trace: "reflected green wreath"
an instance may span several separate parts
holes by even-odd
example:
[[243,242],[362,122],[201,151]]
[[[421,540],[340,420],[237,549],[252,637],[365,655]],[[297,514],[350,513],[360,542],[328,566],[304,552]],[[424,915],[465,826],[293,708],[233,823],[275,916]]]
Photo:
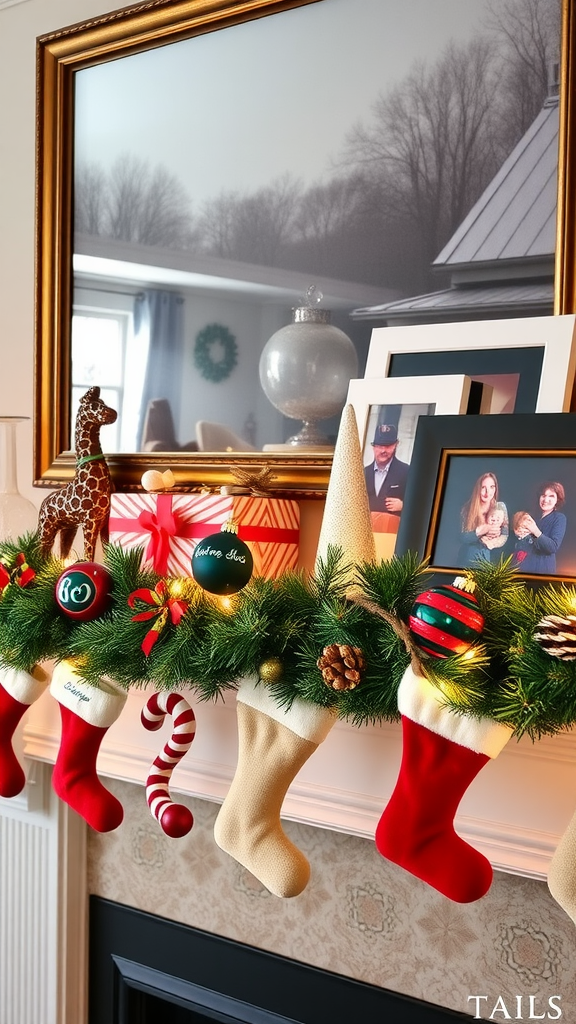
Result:
[[[194,364],[205,379],[218,382],[228,377],[236,365],[238,357],[238,348],[235,338],[229,330],[224,326],[215,323],[206,326],[196,335],[194,350]],[[221,359],[214,359],[212,348],[215,344],[223,346],[223,354]]]

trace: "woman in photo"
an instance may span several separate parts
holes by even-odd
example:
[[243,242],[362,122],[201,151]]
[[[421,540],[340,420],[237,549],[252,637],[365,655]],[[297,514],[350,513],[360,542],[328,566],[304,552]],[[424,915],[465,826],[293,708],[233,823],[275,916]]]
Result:
[[563,485],[555,480],[544,484],[540,489],[538,502],[541,514],[535,519],[528,513],[524,514],[521,525],[527,532],[527,553],[521,564],[521,572],[550,575],[556,573],[556,555],[563,541],[566,529],[566,516],[560,510],[565,502],[565,493]]
[[504,546],[508,538],[508,515],[506,505],[498,499],[498,482],[494,473],[488,472],[479,477],[475,483],[470,498],[461,509],[461,544],[458,559],[459,566],[470,566],[479,559],[491,560],[491,552]]

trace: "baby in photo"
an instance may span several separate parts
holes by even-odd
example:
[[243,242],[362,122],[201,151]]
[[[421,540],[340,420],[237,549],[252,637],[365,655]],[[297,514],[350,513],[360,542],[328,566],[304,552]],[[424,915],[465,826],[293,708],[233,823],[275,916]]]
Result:
[[531,535],[524,523],[525,518],[528,513],[523,510],[515,513],[512,518],[512,528],[516,538],[515,548],[513,558],[513,566],[517,566],[527,557],[531,541]]
[[506,518],[506,514],[504,508],[495,507],[486,517],[486,522],[491,528],[490,532],[493,536],[485,536],[482,540],[483,545],[491,550],[496,547],[500,547],[502,543],[501,541],[502,531]]
[[520,541],[529,535],[529,531],[523,523],[525,516],[529,514],[525,511],[519,511],[514,514],[512,521],[512,528],[515,535]]

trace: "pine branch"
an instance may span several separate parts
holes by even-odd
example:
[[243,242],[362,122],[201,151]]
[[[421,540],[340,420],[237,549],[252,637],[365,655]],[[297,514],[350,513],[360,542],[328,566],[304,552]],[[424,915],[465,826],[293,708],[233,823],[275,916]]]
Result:
[[328,544],[326,558],[317,560],[314,574],[309,578],[309,585],[311,594],[318,603],[339,596],[343,597],[350,584],[350,579],[352,567],[350,562],[345,559],[342,548]]
[[390,560],[377,563],[366,562],[359,566],[359,574],[361,587],[366,596],[403,621],[407,620],[411,609],[418,595],[425,587],[428,571],[425,563],[421,563],[414,552],[409,552],[402,557],[393,556]]

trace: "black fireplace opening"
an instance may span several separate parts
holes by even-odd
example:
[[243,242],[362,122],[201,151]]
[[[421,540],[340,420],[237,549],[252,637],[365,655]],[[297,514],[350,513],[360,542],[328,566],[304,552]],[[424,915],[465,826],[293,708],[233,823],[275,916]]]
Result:
[[90,898],[89,1024],[255,1024],[415,1024],[447,1024],[473,1020],[470,1016],[295,961],[185,925],[94,896]]

